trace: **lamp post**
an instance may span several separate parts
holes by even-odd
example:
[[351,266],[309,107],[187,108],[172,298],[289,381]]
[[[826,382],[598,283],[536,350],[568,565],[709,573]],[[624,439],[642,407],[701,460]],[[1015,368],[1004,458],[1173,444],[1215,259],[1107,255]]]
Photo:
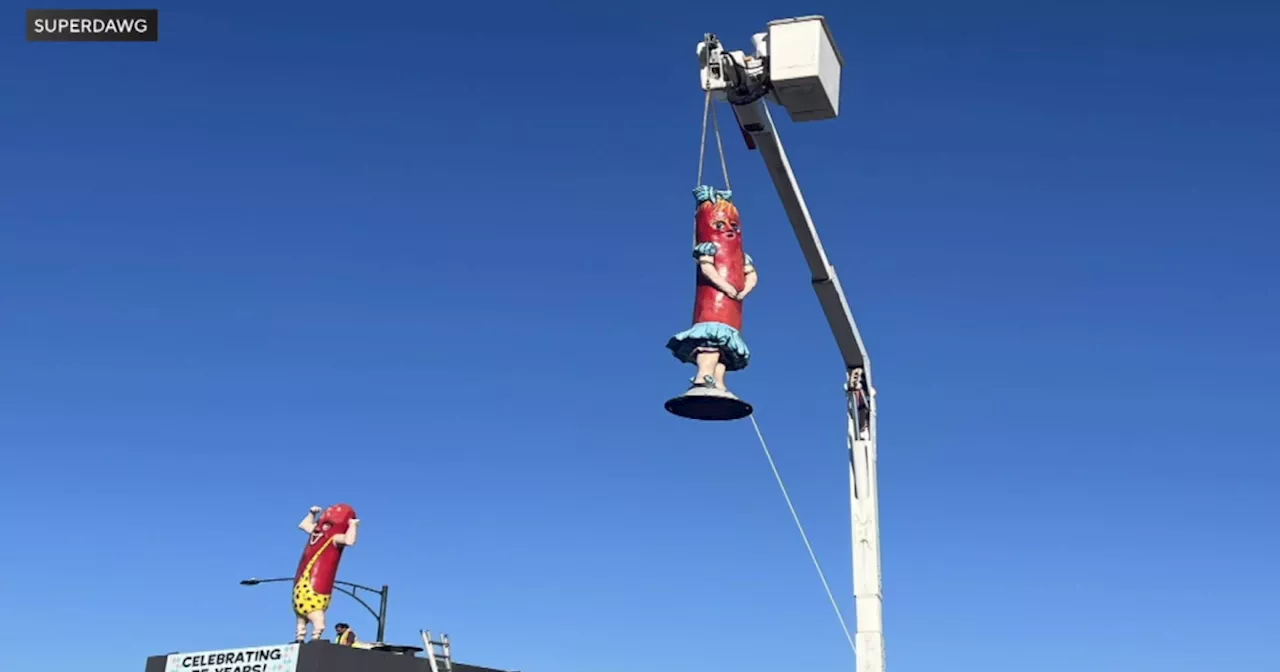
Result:
[[[378,589],[358,584],[342,581],[335,581],[334,589],[350,596],[363,606],[377,621],[377,642],[381,643],[384,641],[389,587],[385,585]],[[295,578],[276,578],[266,579],[250,578],[240,581],[240,585],[252,586],[264,583],[285,582],[293,582]],[[377,611],[367,603],[354,591],[362,590],[379,595],[379,605]]]

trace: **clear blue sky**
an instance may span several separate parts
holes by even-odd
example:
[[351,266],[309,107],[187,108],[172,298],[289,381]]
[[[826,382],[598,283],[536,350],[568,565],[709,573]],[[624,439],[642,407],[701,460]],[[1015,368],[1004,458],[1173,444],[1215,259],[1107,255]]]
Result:
[[[1277,439],[1280,56],[1267,3],[914,1],[890,3],[491,4],[428,8],[428,3],[165,3],[160,44],[25,44],[12,10],[0,57],[7,94],[0,104],[0,490],[5,494],[0,669],[139,670],[147,654],[288,640],[294,625],[286,586],[237,587],[240,577],[291,574],[305,539],[294,527],[309,505],[350,501],[366,523],[340,574],[349,581],[392,585],[390,639],[410,643],[420,627],[452,632],[460,660],[534,672],[651,672],[650,651],[673,658],[667,670],[849,670],[853,661],[748,424],[695,424],[666,415],[661,406],[691,375],[662,345],[690,319],[692,196],[701,108],[693,46],[708,29],[741,46],[771,18],[826,12],[848,63],[841,119],[780,129],[870,346],[879,379],[887,650],[893,672],[1275,672],[1276,653]],[[729,135],[731,176],[762,285],[745,307],[753,364],[729,382],[752,402],[836,590],[852,617],[841,366],[782,211],[757,156]],[[329,615],[372,637],[372,620],[340,595]]]

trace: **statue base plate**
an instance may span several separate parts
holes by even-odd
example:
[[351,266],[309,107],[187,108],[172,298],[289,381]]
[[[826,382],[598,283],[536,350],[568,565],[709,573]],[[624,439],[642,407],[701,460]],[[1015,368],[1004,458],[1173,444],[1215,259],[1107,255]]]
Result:
[[737,420],[750,416],[753,412],[752,406],[729,392],[712,388],[695,387],[683,394],[667,401],[664,406],[668,412],[684,418],[707,421],[724,421]]

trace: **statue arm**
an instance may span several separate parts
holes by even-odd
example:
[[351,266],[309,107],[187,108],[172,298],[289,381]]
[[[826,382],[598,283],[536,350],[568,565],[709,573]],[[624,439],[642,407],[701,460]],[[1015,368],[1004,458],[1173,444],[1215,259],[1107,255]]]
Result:
[[744,287],[738,296],[739,301],[743,299],[758,285],[758,274],[755,267],[751,261],[750,257],[747,257],[747,263],[744,269],[745,278],[744,279]]
[[722,292],[731,297],[737,298],[738,290],[729,283],[718,270],[715,265],[713,256],[703,256],[698,259],[699,268],[702,276],[710,283]]
[[344,546],[352,546],[356,544],[358,527],[360,522],[359,519],[352,519],[348,525],[347,533],[346,532],[335,540]]
[[320,507],[313,506],[306,517],[299,523],[298,528],[308,534],[313,533],[316,527],[316,514],[320,512]]

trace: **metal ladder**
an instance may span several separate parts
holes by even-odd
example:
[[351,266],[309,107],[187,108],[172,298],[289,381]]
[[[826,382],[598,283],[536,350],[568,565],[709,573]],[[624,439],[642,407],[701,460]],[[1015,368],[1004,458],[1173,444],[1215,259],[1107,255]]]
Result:
[[[442,634],[439,641],[432,640],[431,631],[421,630],[420,632],[424,645],[425,654],[430,666],[431,672],[452,672],[452,665],[451,644],[448,634]],[[436,653],[439,646],[440,652]]]

